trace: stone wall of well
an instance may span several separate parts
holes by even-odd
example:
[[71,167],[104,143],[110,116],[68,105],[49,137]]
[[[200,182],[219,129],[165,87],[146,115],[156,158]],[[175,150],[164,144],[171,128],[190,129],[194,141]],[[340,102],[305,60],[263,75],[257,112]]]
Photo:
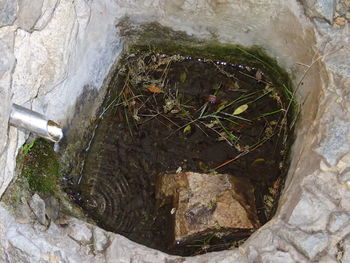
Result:
[[155,21],[176,30],[180,30],[199,38],[214,39],[226,43],[261,46],[290,73],[296,86],[302,78],[297,94],[302,108],[300,119],[297,125],[297,137],[293,150],[293,158],[285,190],[280,202],[280,207],[275,218],[259,230],[241,248],[184,259],[169,256],[133,243],[118,235],[109,233],[75,219],[68,222],[68,229],[52,223],[45,232],[32,221],[18,220],[0,202],[0,262],[244,262],[335,262],[340,258],[345,262],[350,262],[350,241],[347,237],[350,232],[349,186],[350,140],[349,136],[350,46],[349,21],[347,15],[342,14],[340,5],[347,4],[346,0],[305,0],[301,1],[267,0],[77,0],[0,0],[0,196],[14,177],[16,151],[28,137],[27,133],[7,126],[11,103],[16,103],[45,114],[67,127],[71,124],[78,98],[84,93],[99,90],[109,70],[122,50],[123,40],[119,35],[120,26],[116,26],[126,15],[132,25]]

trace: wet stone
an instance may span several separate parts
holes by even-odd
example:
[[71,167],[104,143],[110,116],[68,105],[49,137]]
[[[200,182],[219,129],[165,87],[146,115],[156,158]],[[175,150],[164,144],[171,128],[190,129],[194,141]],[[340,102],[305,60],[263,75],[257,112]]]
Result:
[[192,237],[196,237],[211,232],[227,234],[227,230],[238,230],[248,231],[259,227],[254,201],[254,189],[248,180],[230,175],[226,174],[204,174],[189,172],[175,174],[164,174],[160,176],[160,180],[157,192],[157,198],[160,206],[170,201],[172,202],[172,210],[168,213],[173,213],[175,242],[184,242]]

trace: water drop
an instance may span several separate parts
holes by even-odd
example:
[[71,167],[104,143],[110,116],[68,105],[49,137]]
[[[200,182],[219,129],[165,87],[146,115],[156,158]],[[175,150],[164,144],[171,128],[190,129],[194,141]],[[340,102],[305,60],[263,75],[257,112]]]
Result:
[[54,152],[58,153],[59,151],[59,142],[55,142],[54,145]]

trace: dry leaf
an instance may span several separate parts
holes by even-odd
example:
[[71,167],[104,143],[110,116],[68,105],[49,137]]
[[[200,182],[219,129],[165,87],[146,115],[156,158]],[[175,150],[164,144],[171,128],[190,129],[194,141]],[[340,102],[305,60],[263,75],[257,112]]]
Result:
[[248,109],[248,105],[247,104],[243,104],[245,105],[242,105],[237,108],[236,109],[233,113],[233,115],[238,115],[244,112]]
[[252,164],[254,165],[254,164],[262,162],[265,162],[265,159],[263,158],[258,158],[254,160]]
[[153,93],[160,94],[158,93],[163,93],[163,91],[160,87],[152,85],[144,87],[149,91]]
[[239,89],[240,88],[238,83],[236,80],[235,83],[231,82],[228,82],[227,85],[228,89],[231,90]]

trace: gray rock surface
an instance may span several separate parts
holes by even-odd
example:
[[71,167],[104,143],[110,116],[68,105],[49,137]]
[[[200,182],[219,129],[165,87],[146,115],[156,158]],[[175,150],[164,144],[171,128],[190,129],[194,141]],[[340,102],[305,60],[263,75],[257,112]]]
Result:
[[264,254],[261,255],[261,262],[266,263],[294,263],[295,261],[292,257],[288,252],[278,251],[272,254],[268,253]]
[[330,120],[325,120],[323,123],[323,129],[325,130],[325,134],[322,138],[320,143],[320,147],[315,150],[327,160],[330,165],[335,165],[340,158],[350,150],[350,146],[347,142],[349,136],[348,132],[349,132],[348,122],[344,120],[339,119],[338,117],[334,117],[334,119]]
[[336,0],[302,0],[305,6],[306,10],[309,15],[310,16],[314,18],[320,18],[326,20],[329,24],[332,23],[336,7]]
[[341,251],[340,260],[345,263],[346,262],[350,262],[350,240],[348,239],[346,239],[342,246],[343,251]]
[[91,242],[92,240],[92,232],[90,228],[87,225],[83,224],[78,220],[73,218],[74,219],[71,219],[69,223],[70,227],[70,231],[69,236],[76,241],[83,244],[87,244]]
[[134,243],[121,236],[106,232],[76,219],[68,220],[68,227],[60,227],[54,223],[46,230],[22,218],[15,218],[4,205],[0,202],[0,262],[260,262],[336,262],[335,254],[344,262],[350,262],[350,247],[347,237],[350,233],[348,224],[350,209],[350,185],[348,172],[350,168],[350,142],[348,126],[350,119],[350,65],[349,24],[347,20],[340,26],[333,22],[335,3],[347,5],[346,1],[318,0],[297,1],[271,0],[174,1],[170,0],[92,0],[86,1],[30,0],[0,0],[0,196],[4,192],[14,175],[16,152],[29,134],[7,126],[11,103],[17,103],[31,108],[47,115],[65,125],[70,123],[74,115],[76,101],[85,89],[99,90],[109,70],[121,52],[124,39],[120,37],[121,26],[116,26],[126,14],[129,18],[129,23],[136,26],[145,22],[156,21],[175,30],[181,30],[194,37],[217,40],[226,43],[246,45],[259,45],[292,75],[295,85],[303,79],[296,96],[302,103],[302,109],[296,131],[296,138],[289,175],[277,215],[250,238],[240,248],[188,258],[173,257]]
[[38,20],[41,16],[42,8],[43,4],[43,0],[18,0],[19,9],[18,13],[18,17],[16,23],[22,29],[27,31],[31,31]]
[[46,223],[46,212],[45,203],[43,199],[37,194],[33,194],[32,198],[29,203],[29,205],[32,210],[32,211],[38,220],[42,225],[45,225]]
[[43,0],[40,18],[36,21],[33,29],[39,31],[43,29],[50,21],[51,20],[58,3],[58,0]]
[[0,0],[0,28],[4,26],[12,25],[16,18],[17,10],[17,0]]
[[51,195],[48,196],[44,198],[44,199],[46,210],[46,215],[47,215],[49,219],[54,221],[59,217],[60,205],[59,201],[54,197]]
[[328,207],[325,203],[319,202],[319,198],[311,194],[303,191],[299,201],[295,207],[288,221],[289,224],[298,227],[302,230],[311,231],[319,231],[324,230],[328,222],[328,216],[330,212],[335,206],[330,203],[331,207]]
[[93,233],[93,240],[94,248],[95,252],[100,252],[100,253],[105,250],[105,249],[108,245],[109,241],[109,235],[103,231],[104,230],[98,228],[94,228]]
[[329,240],[327,234],[323,233],[308,234],[299,230],[294,229],[292,230],[282,230],[281,235],[292,244],[300,251],[310,260],[315,260],[317,256],[318,256],[327,248]]
[[327,228],[330,233],[334,233],[347,226],[350,224],[350,216],[342,212],[335,212],[331,215]]

